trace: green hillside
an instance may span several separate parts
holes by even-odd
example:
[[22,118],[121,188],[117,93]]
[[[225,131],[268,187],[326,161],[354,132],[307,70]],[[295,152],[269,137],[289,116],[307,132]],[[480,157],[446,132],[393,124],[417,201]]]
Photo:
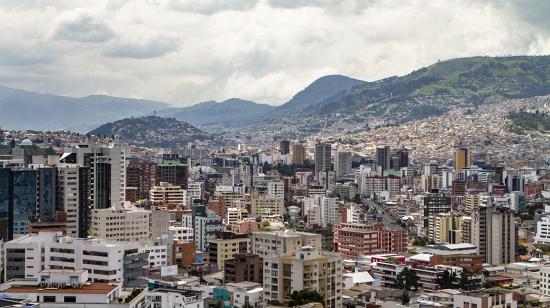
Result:
[[464,58],[442,61],[400,77],[391,77],[381,80],[367,83],[353,88],[346,93],[332,97],[323,102],[315,112],[324,115],[337,112],[349,114],[383,116],[398,122],[403,122],[413,119],[439,114],[457,107],[469,107],[484,103],[513,98],[523,98],[550,94],[550,56],[520,56],[516,57],[480,57]]

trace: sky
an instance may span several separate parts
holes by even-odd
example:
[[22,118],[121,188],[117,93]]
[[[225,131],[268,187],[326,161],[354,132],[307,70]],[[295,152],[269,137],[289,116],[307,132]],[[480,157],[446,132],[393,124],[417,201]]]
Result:
[[537,55],[550,53],[550,1],[542,0],[341,0],[93,0],[0,0],[0,84],[32,91],[73,96],[100,94],[164,101],[179,107],[209,100],[222,100],[234,97],[275,105],[283,103],[318,77],[330,74],[340,74],[368,81],[372,81],[394,75],[402,75],[440,60],[468,56]]

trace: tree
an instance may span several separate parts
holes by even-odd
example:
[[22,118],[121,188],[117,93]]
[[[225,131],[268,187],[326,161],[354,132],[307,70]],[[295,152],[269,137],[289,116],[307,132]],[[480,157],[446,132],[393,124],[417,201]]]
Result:
[[304,289],[304,290],[297,291],[293,291],[290,296],[289,306],[291,307],[296,306],[303,305],[308,303],[317,302],[322,303],[324,307],[324,296],[320,294],[315,290],[308,289]]
[[519,255],[527,255],[528,253],[528,248],[524,245],[518,244],[516,247],[516,254]]
[[419,285],[419,278],[417,275],[416,271],[413,270],[408,268],[405,268],[397,275],[396,280],[396,286],[397,288],[407,290],[407,291],[412,290],[416,291],[418,289]]
[[474,280],[473,279],[473,275],[470,271],[465,268],[464,268],[460,276],[460,278],[458,282],[458,287],[463,290],[469,291],[473,289],[475,284]]
[[401,303],[403,305],[408,305],[410,302],[410,297],[409,293],[405,291],[405,293],[404,291],[400,297]]
[[455,272],[450,272],[449,270],[445,270],[441,275],[440,274],[436,280],[437,285],[438,284],[441,289],[451,289],[456,287],[457,281],[457,276]]

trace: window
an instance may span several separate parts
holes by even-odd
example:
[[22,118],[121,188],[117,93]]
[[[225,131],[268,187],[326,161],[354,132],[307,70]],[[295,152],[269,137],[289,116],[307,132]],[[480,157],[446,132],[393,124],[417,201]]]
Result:
[[68,302],[75,303],[76,301],[76,296],[64,296],[64,302]]
[[44,296],[43,298],[43,302],[56,302],[56,297],[54,296]]

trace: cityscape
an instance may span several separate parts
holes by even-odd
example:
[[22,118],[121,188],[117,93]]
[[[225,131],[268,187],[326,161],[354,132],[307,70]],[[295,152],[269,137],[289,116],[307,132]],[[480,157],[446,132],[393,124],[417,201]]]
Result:
[[0,83],[0,307],[63,308],[491,308],[550,307],[550,33],[546,14],[550,7],[542,2],[484,1],[334,1],[220,0],[130,1],[41,1],[0,3],[0,17],[8,28],[0,33]]

